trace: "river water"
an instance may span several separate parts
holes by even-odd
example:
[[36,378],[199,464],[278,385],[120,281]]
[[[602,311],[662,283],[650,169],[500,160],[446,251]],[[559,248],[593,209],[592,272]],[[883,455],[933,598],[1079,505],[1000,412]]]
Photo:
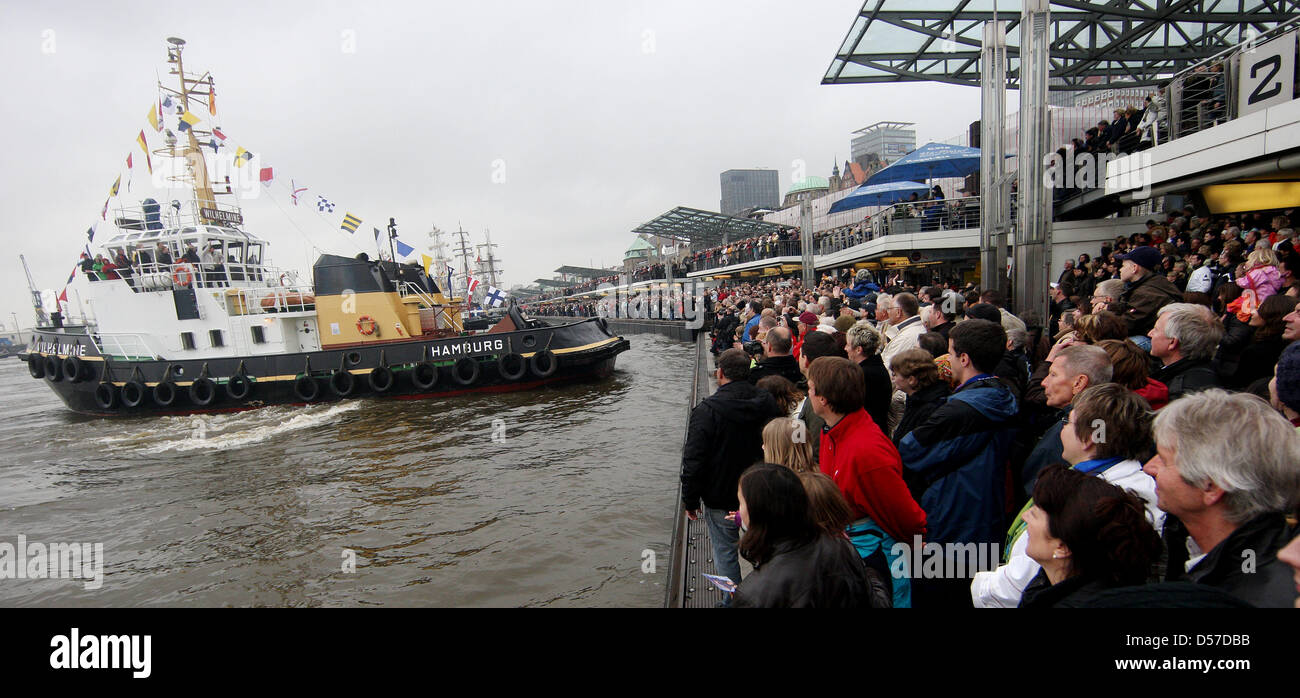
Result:
[[362,400],[308,407],[274,407],[231,415],[124,419],[90,418],[74,414],[17,359],[0,360],[0,543],[103,543],[103,586],[92,591],[79,579],[0,578],[0,606],[661,606],[664,598],[681,445],[692,373],[693,348],[654,335],[637,335],[608,380],[521,392],[417,401]]

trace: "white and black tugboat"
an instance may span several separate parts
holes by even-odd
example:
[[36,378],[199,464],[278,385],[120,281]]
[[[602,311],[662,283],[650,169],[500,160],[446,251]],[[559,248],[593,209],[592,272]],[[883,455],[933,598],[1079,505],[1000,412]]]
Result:
[[[550,382],[607,376],[629,342],[611,334],[602,318],[552,326],[525,318],[512,303],[505,317],[483,332],[463,329],[461,298],[450,298],[421,265],[324,254],[314,263],[311,284],[300,281],[297,274],[267,265],[269,242],[246,230],[239,206],[216,199],[230,193],[215,191],[194,128],[169,140],[166,156],[184,158],[194,200],[163,206],[147,198],[139,206],[119,209],[113,219],[115,230],[97,235],[98,253],[132,262],[101,281],[79,273],[74,283],[81,298],[93,308],[92,319],[83,323],[37,326],[23,358],[33,378],[44,380],[73,411],[98,415],[177,414],[243,410],[278,404],[296,404],[374,396],[410,399],[472,392],[528,389]],[[210,82],[185,74],[180,60],[184,41],[172,39],[167,50],[173,73],[179,76],[180,90],[159,87],[188,110],[190,101],[208,97]]]

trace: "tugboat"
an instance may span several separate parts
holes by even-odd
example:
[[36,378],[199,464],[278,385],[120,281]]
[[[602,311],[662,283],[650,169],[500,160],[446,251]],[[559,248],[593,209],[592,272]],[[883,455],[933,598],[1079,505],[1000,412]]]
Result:
[[[474,332],[462,326],[462,299],[451,297],[417,264],[324,254],[313,265],[311,283],[266,263],[270,243],[245,229],[242,211],[233,203],[219,202],[213,185],[194,128],[178,139],[170,133],[164,155],[185,159],[193,200],[164,207],[151,199],[116,211],[114,231],[98,236],[99,251],[111,260],[123,257],[133,262],[100,280],[78,274],[75,285],[93,310],[91,320],[66,325],[56,313],[54,323],[36,326],[26,351],[19,354],[34,379],[44,380],[72,411],[100,416],[181,414],[246,410],[278,404],[303,404],[363,397],[414,399],[486,391],[522,390],[553,382],[608,376],[629,341],[610,333],[602,318],[552,326],[525,317],[513,303],[490,329]],[[169,39],[168,58],[181,89],[158,88],[179,101],[182,109],[210,94],[210,80],[185,74],[182,64],[183,39]]]

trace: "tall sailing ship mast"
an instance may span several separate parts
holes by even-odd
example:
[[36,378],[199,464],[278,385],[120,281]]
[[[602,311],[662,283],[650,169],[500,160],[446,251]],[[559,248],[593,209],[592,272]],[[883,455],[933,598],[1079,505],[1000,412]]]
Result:
[[[494,287],[500,288],[499,276],[505,272],[500,265],[503,261],[495,257],[493,250],[498,245],[491,242],[490,235],[490,230],[485,230],[485,243],[477,245],[478,253],[478,273],[487,278],[489,284]],[[486,256],[483,254],[486,248]]]

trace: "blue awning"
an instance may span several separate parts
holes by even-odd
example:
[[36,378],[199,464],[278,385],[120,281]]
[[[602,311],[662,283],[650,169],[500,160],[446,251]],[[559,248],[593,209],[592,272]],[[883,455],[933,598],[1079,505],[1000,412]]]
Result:
[[859,187],[850,195],[834,203],[831,207],[829,213],[835,213],[870,206],[888,206],[906,199],[912,194],[924,195],[930,190],[926,185],[908,181],[865,184]]
[[963,146],[934,143],[927,143],[870,177],[867,184],[881,184],[889,182],[924,181],[936,178],[964,177],[980,170],[980,149]]

